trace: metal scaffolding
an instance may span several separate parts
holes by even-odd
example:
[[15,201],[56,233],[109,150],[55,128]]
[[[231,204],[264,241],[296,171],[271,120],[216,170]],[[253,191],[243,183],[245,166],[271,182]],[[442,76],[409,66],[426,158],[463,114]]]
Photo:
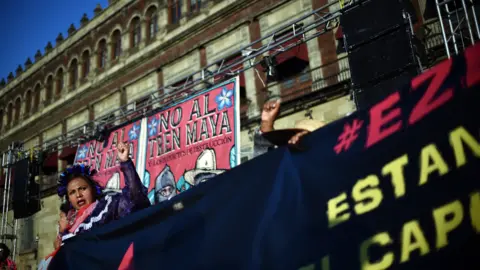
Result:
[[13,209],[9,208],[12,206],[12,189],[13,191],[12,185],[13,181],[12,177],[13,173],[12,166],[20,156],[22,156],[23,152],[14,142],[9,146],[8,150],[2,156],[2,169],[5,170],[5,174],[4,185],[0,187],[3,194],[2,215],[0,226],[0,232],[1,242],[6,244],[8,246],[9,242],[11,244],[12,254],[11,253],[12,259],[14,262],[15,260],[17,248],[17,240],[18,220],[13,218],[13,213],[10,217],[9,212]]
[[[137,100],[142,100],[141,104],[137,101],[132,102],[110,112],[114,116],[104,120],[97,120],[89,122],[78,128],[44,142],[41,146],[36,147],[34,151],[47,150],[58,150],[58,146],[77,145],[86,139],[91,138],[98,132],[99,126],[118,126],[149,114],[149,109],[156,105],[156,110],[166,107],[194,93],[198,89],[202,89],[212,85],[214,77],[221,75],[230,76],[236,76],[247,70],[252,68],[258,71],[257,67],[264,61],[264,55],[274,56],[294,48],[301,44],[318,37],[338,27],[340,16],[345,12],[371,0],[350,0],[346,6],[335,11],[331,12],[330,7],[340,4],[345,1],[334,1],[302,16],[297,19],[280,26],[269,34],[231,53],[227,56],[177,81],[184,82],[181,86],[177,86],[173,83],[152,91]],[[243,55],[238,60],[225,64],[229,58],[239,54]],[[240,69],[232,70],[240,64],[244,66]],[[291,34],[283,35],[286,31]],[[136,117],[128,119],[131,115]]]
[[[134,101],[109,112],[113,116],[88,122],[82,126],[44,142],[33,149],[25,149],[29,151],[34,151],[36,156],[40,151],[58,151],[59,147],[72,146],[80,144],[95,137],[101,129],[122,125],[145,116],[151,113],[152,108],[157,111],[167,107],[199,90],[212,85],[215,77],[222,75],[226,77],[238,75],[247,70],[253,68],[258,76],[258,66],[264,62],[264,55],[274,56],[294,48],[301,44],[318,37],[334,29],[338,26],[341,15],[349,10],[354,9],[371,0],[336,0],[285,24],[281,25],[269,34],[231,53],[227,56],[179,80],[184,83],[179,86],[174,83],[165,86],[148,92],[142,97]],[[460,31],[455,35],[447,34],[455,32],[444,28],[446,21],[455,31],[462,25],[466,26],[466,29],[471,29],[468,33],[470,43],[462,43],[464,47],[480,38],[477,20],[472,0],[436,0],[439,12],[440,8],[447,9],[446,4],[455,2],[460,9],[450,9],[446,20],[441,19],[444,42],[446,47],[454,41],[458,43],[460,39],[456,35],[466,35]],[[227,59],[240,54],[242,56],[238,60],[227,63]],[[338,5],[338,9],[331,11],[333,5]],[[475,31],[477,37],[471,37]],[[242,64],[242,69],[235,68]],[[447,50],[449,57],[451,51]],[[284,35],[285,31],[290,34]],[[445,13],[439,13],[440,16]],[[472,28],[472,24],[476,25]]]
[[441,27],[447,57],[450,58],[452,54],[456,55],[462,52],[467,47],[474,44],[476,40],[480,40],[480,31],[475,7],[474,0],[436,0],[436,7],[439,20]]

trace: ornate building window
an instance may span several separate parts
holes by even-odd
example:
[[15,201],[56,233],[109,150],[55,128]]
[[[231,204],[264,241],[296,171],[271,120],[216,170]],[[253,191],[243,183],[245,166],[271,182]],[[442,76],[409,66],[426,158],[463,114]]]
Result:
[[122,50],[122,48],[121,35],[120,30],[115,30],[112,35],[112,59],[114,60],[119,58],[121,54]]
[[7,126],[10,128],[12,124],[13,118],[13,104],[11,103],[9,103],[7,107]]
[[20,119],[21,103],[21,99],[22,98],[18,97],[15,102],[15,108],[14,112],[15,110],[14,119],[14,124],[18,124],[18,123]]
[[87,50],[83,52],[82,57],[82,77],[85,78],[87,77],[90,71],[90,55],[88,50]]
[[148,9],[146,18],[148,29],[147,34],[148,32],[148,40],[153,39],[156,35],[158,31],[158,17],[157,10],[155,6],[153,6]]
[[190,13],[199,12],[201,8],[201,2],[203,1],[199,0],[190,0],[190,4],[189,9]]
[[107,40],[103,39],[99,42],[98,49],[98,67],[102,69],[103,69],[106,67],[107,61],[107,46],[106,41]]
[[69,80],[71,89],[75,89],[78,79],[78,63],[77,59],[73,59],[75,60],[72,60],[69,70]]
[[136,47],[140,44],[141,40],[141,23],[139,17],[136,17],[132,20],[131,25],[131,40],[132,48]]
[[13,104],[10,102],[7,107],[7,123],[6,123],[8,128],[10,128],[12,123],[13,117]]
[[181,11],[182,7],[181,9],[182,0],[169,0],[168,2],[169,6],[168,11],[169,9],[169,20],[171,24],[176,24],[180,22],[182,12]]
[[58,98],[61,94],[63,90],[64,86],[64,75],[63,70],[64,69],[60,68],[57,73],[56,78],[56,95]]

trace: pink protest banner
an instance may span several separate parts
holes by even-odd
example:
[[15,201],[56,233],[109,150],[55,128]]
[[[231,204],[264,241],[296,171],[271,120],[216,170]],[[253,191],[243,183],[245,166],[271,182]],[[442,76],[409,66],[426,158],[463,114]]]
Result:
[[156,203],[169,199],[177,194],[203,182],[239,164],[240,119],[239,106],[239,93],[238,78],[235,78],[190,97],[152,116],[147,118],[148,142],[146,156],[145,178],[151,179],[149,189],[156,193],[151,195]]
[[141,128],[141,124],[142,120],[140,120],[122,127],[111,132],[107,140],[103,142],[93,140],[79,146],[76,154],[75,163],[83,163],[90,166],[97,171],[97,172],[94,178],[96,181],[107,189],[118,190],[124,187],[124,182],[123,175],[120,171],[119,161],[117,157],[117,150],[116,145],[120,142],[127,142],[130,148],[130,153],[132,161],[136,164],[138,163],[139,149],[139,142],[142,135]]

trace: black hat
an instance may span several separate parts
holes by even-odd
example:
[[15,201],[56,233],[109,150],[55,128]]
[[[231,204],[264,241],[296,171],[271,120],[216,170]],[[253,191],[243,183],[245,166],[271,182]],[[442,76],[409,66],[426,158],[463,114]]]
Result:
[[4,243],[0,243],[0,260],[3,261],[9,257],[10,255],[10,250]]
[[305,119],[296,122],[295,127],[290,129],[281,129],[263,133],[263,137],[273,144],[279,146],[286,145],[291,138],[298,133],[303,131],[307,131],[312,132],[324,126],[325,122],[311,119]]

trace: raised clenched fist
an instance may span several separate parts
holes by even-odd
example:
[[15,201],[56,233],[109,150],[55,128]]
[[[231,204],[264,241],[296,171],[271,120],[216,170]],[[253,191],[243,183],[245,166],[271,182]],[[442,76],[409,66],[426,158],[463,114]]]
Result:
[[280,100],[275,100],[273,101],[269,101],[264,104],[263,109],[261,115],[261,131],[264,132],[268,132],[273,130],[273,126],[276,119],[279,113],[280,109]]
[[129,158],[129,148],[125,143],[121,142],[117,144],[118,156],[119,160],[122,162],[124,162],[128,160]]

